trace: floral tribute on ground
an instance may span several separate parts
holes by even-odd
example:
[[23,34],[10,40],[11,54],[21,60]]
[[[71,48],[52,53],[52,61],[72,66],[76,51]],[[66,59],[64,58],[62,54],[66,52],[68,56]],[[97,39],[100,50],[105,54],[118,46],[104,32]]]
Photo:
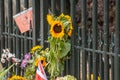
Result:
[[[71,42],[71,38],[73,29],[71,17],[68,15],[64,15],[63,13],[58,16],[56,16],[52,14],[48,14],[47,16],[47,20],[50,27],[49,33],[51,34],[48,37],[48,41],[50,45],[50,47],[45,49],[43,46],[37,45],[32,48],[29,52],[24,55],[23,60],[21,60],[20,68],[24,70],[24,79],[22,79],[22,75],[21,78],[16,80],[39,80],[37,79],[36,78],[36,74],[38,70],[39,65],[42,66],[46,73],[50,76],[50,80],[75,80],[77,79],[73,76],[69,75],[63,77],[63,75],[61,78],[61,73],[63,72],[64,68],[64,64],[65,60],[70,59]],[[17,75],[15,75],[12,77],[8,79],[11,80],[13,78],[17,78]],[[48,80],[46,79],[41,79],[44,80]],[[39,63],[40,61],[40,65]],[[43,72],[42,70],[41,72]],[[70,78],[72,79],[69,79]]]

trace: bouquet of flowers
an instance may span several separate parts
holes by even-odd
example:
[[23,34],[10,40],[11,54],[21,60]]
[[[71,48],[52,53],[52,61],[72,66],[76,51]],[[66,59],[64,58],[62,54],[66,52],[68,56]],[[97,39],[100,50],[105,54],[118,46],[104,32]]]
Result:
[[48,62],[48,66],[47,68],[49,73],[52,80],[56,78],[55,77],[59,76],[60,74],[64,69],[64,62],[68,57],[71,47],[70,38],[71,37],[73,28],[72,23],[71,17],[69,15],[65,15],[62,13],[61,15],[57,16],[50,14],[47,15],[47,20],[50,26],[50,36],[48,37],[48,41],[50,44],[50,50],[49,55],[47,60]]
[[45,68],[47,64],[46,60],[49,49],[47,48],[44,50],[42,46],[36,45],[38,46],[34,46],[29,53],[25,54],[23,61],[22,59],[21,67],[26,70],[25,71],[24,77],[28,80],[33,80],[35,78],[36,72],[38,66],[38,62],[40,61],[44,69],[45,69]]
[[[71,17],[69,15],[65,15],[62,13],[61,15],[57,16],[50,14],[47,15],[47,20],[50,26],[49,34],[50,32],[50,34],[48,38],[48,42],[50,43],[50,47],[45,49],[42,46],[38,45],[33,47],[29,52],[25,54],[23,59],[22,62],[21,61],[21,60],[15,58],[15,56],[10,54],[10,57],[12,57],[12,60],[17,61],[15,62],[21,62],[21,66],[20,64],[21,67],[24,71],[24,75],[23,77],[18,75],[15,75],[10,78],[7,79],[10,80],[14,80],[12,79],[23,80],[33,80],[35,79],[36,71],[36,70],[38,66],[38,62],[40,61],[44,69],[48,74],[49,72],[50,78],[52,80],[56,80],[54,79],[60,80],[57,77],[61,75],[61,73],[64,69],[64,63],[66,59],[69,59],[70,55],[70,51],[71,47],[70,38],[71,37],[73,28],[72,23]],[[69,79],[70,76],[66,76],[68,77],[62,78],[62,80],[67,79]],[[3,63],[4,62],[4,58],[2,58]]]
[[[70,36],[71,38],[73,28],[72,25],[71,17],[67,15],[62,14],[59,16],[55,16],[51,14],[48,14],[47,16],[47,20],[50,26],[50,36],[48,37],[48,41],[50,44],[50,48],[48,48],[44,49],[43,47],[38,45],[33,47],[30,52],[31,53],[29,53],[25,55],[21,65],[23,68],[26,67],[25,74],[26,79],[31,77],[31,80],[35,77],[36,69],[38,65],[38,63],[40,60],[42,64],[44,69],[45,69],[45,71],[49,73],[50,77],[51,80],[55,80],[56,77],[60,76],[61,73],[64,69],[64,61],[69,58],[70,48],[71,50]],[[31,59],[30,57],[31,55]],[[27,67],[26,65],[27,63]]]

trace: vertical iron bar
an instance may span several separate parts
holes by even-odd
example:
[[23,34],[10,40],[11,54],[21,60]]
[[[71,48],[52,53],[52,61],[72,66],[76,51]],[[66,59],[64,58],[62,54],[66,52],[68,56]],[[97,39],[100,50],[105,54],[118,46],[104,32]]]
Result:
[[[74,48],[72,46],[72,53],[73,53],[71,58],[70,65],[70,70],[71,68],[70,74],[75,75],[75,66],[74,68],[75,64],[75,59]],[[70,0],[70,12],[71,10],[70,14],[73,22],[72,21],[74,27],[74,0]],[[72,39],[74,43],[74,38],[72,35]],[[74,30],[73,33],[74,37],[75,36],[74,34]],[[72,44],[74,44],[73,42]]]
[[[80,74],[79,76],[80,72],[79,74],[80,69],[80,65],[79,58],[80,53],[76,54],[77,53],[77,49],[73,46],[71,46],[72,55],[70,65],[70,69],[72,69],[71,72],[71,74],[75,76],[78,80],[80,79]],[[75,22],[76,22],[75,17],[75,1],[74,0],[70,0],[70,14],[72,19],[73,29],[74,27],[73,33],[71,38],[72,40],[71,45],[77,45],[77,39],[76,41],[77,37],[78,36],[76,36],[78,32],[76,31],[78,30],[76,26],[77,26]],[[78,62],[77,63],[77,61],[78,61]],[[76,66],[76,67],[75,68],[75,66]]]
[[[28,50],[28,42],[29,42],[26,37],[28,36],[28,32],[27,32],[25,33],[24,34],[24,38],[25,36],[24,41],[24,52],[25,54]],[[29,6],[28,7],[29,3],[28,5],[28,0],[24,0],[24,6],[25,10],[27,10]]]
[[[103,75],[104,71],[104,67],[103,58],[103,54],[99,54],[99,75],[101,80],[104,80],[104,73]],[[99,46],[99,50],[103,50],[103,41],[102,36],[103,34],[101,29],[99,35],[100,33],[99,37],[100,35]]]
[[[29,51],[30,50],[32,46],[31,43],[32,41],[28,39],[29,40],[25,40],[28,41],[24,44],[27,44],[25,51],[25,53]],[[27,10],[29,7],[29,0],[24,0],[24,6]],[[32,30],[31,29],[33,25],[32,26],[32,21],[30,24],[30,31],[26,34],[24,34],[30,37],[33,37],[31,36]]]
[[[61,13],[65,13],[65,4],[66,0],[61,0],[60,3]],[[65,64],[64,69],[65,67],[63,75],[65,75],[69,73],[68,70],[69,66],[68,65],[68,61],[69,60],[65,61]]]
[[[24,57],[24,39],[22,37],[20,40],[21,45],[20,43],[20,45],[21,53],[18,54],[21,54],[21,58],[19,59],[23,59]],[[21,73],[24,77],[24,69],[20,70],[23,72]]]
[[[88,75],[87,79],[90,80],[91,79],[92,67],[92,56],[91,52],[88,52]],[[88,48],[91,48],[92,41],[91,38],[91,29],[88,29],[88,42],[87,40],[88,44]]]
[[[15,42],[12,43],[15,43],[15,48],[16,52],[14,53],[16,53],[16,57],[19,58],[21,57],[20,50],[19,52],[20,48],[20,44],[19,40],[21,40],[17,37],[19,36],[16,36],[15,39],[16,39]],[[20,0],[17,0],[16,3],[16,14],[20,12]],[[17,68],[16,66],[16,74],[20,75],[20,68]],[[15,31],[15,35],[18,35],[20,34],[19,30],[17,28]]]
[[[113,31],[111,34],[111,52],[114,53],[115,51],[115,43],[114,45],[115,41],[114,38],[115,40],[115,35]],[[111,78],[110,76],[111,80],[114,80],[114,56],[111,56]]]
[[[82,49],[79,49],[78,47],[78,52],[76,53],[80,54],[78,56],[78,60],[79,60],[77,64],[79,64],[79,70],[78,68],[79,72],[79,77],[80,75],[79,80],[81,80],[82,74]],[[81,46],[82,44],[82,36],[81,32],[82,34],[81,27],[79,25],[78,30],[78,37],[77,35],[78,40],[77,38],[78,44],[76,45]]]
[[[13,32],[13,17],[12,19],[13,13],[12,4],[12,0],[8,0],[8,34],[10,34]],[[12,49],[12,40],[10,36],[11,35],[8,35],[8,48]]]
[[114,80],[120,80],[120,67],[119,63],[120,65],[119,60],[118,54],[120,53],[120,0],[116,0],[116,25],[115,38],[115,56],[114,60],[115,58],[114,63],[114,67],[115,65],[114,70]]
[[48,6],[48,1],[46,0],[47,1],[43,0],[40,0],[40,26],[41,26],[40,30],[41,34],[40,32],[41,36],[41,45],[45,47],[47,47],[47,43],[45,43],[45,40],[47,40],[48,33],[47,35],[45,32],[48,32],[48,27],[46,19],[46,14],[47,16],[48,10],[47,11],[48,7],[47,4]]
[[55,10],[56,6],[56,0],[51,0],[51,9],[53,14],[57,13],[56,12]]
[[[13,52],[11,51],[13,48],[12,43],[12,39],[10,35],[13,31],[13,16],[12,18],[13,14],[12,4],[12,0],[8,0],[8,26],[7,30],[8,34],[8,39],[7,37],[8,41],[7,39],[8,43],[8,46],[6,47],[10,49],[10,52]],[[8,62],[8,68],[12,63],[13,62]],[[10,76],[13,74],[10,74],[12,72],[12,68],[10,71],[11,72],[7,75]]]
[[5,20],[4,7],[4,0],[0,0],[0,49],[3,50],[1,49],[5,48],[4,39],[2,33],[4,32],[5,26]]
[[[104,0],[104,51],[107,52],[109,51],[109,0]],[[109,59],[106,53],[104,53],[104,80],[109,80],[109,60],[107,59]]]
[[24,5],[25,9],[29,8],[29,0],[24,0]]
[[65,11],[65,6],[66,2],[65,4],[66,0],[61,0],[60,3],[61,3],[60,8],[61,6],[61,13],[64,13]]
[[93,29],[93,72],[94,80],[97,80],[97,62],[96,58],[97,60],[97,56],[95,52],[95,51],[97,48],[97,0],[93,0],[92,14],[92,19],[93,19],[92,23]]
[[37,44],[38,44],[37,39],[38,35],[39,36],[38,32],[39,34],[40,22],[40,0],[32,0],[33,2],[32,1],[33,7],[32,5],[33,9],[33,46]]
[[[30,38],[29,43],[29,47],[28,45],[29,49],[28,49],[29,51],[32,47],[32,40]],[[29,33],[29,37],[32,38],[32,29]],[[31,26],[32,26],[32,25],[31,24]]]
[[[28,36],[28,32],[24,33],[23,35],[25,38],[20,38],[20,47],[21,53],[21,57],[25,57],[23,56],[28,52],[29,48],[28,50],[29,44],[28,45],[29,42],[26,38]],[[24,0],[24,10],[28,9],[29,5],[29,0]],[[21,70],[21,74],[24,75],[24,70]]]
[[[86,0],[82,0],[82,48],[85,48],[86,46]],[[86,73],[87,75],[86,70],[87,70],[86,67],[86,55],[85,50],[82,50],[82,80],[86,80],[87,79],[86,76],[87,78]]]

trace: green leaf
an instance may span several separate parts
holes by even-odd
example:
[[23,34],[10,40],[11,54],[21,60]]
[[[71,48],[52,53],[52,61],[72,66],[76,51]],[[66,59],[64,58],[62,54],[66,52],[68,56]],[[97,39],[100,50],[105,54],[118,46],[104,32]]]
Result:
[[0,74],[0,80],[2,80],[7,73],[15,64],[16,63],[13,64],[2,72]]
[[67,55],[69,52],[71,48],[71,44],[68,42],[67,41],[64,45],[64,47],[62,49],[60,58],[62,58],[66,56],[67,56]]

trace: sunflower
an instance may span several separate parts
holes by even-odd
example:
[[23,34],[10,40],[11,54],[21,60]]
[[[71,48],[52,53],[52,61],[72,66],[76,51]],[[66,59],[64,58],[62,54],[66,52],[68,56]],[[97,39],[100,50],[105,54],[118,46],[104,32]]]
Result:
[[35,66],[38,66],[38,62],[41,61],[42,66],[45,67],[46,65],[46,59],[43,57],[39,57],[41,58],[37,58],[35,62]]
[[9,80],[26,80],[24,77],[15,75],[10,78],[7,79]]
[[58,38],[62,38],[64,35],[64,27],[61,21],[54,21],[54,22],[51,27],[50,30],[50,34],[51,32],[52,37]]
[[68,32],[68,36],[71,36],[72,34],[73,28],[71,24],[70,29]]
[[52,17],[52,15],[48,14],[47,16],[47,20],[50,25],[52,25],[52,24],[54,21]]
[[38,46],[34,46],[31,50],[30,53],[34,53],[36,50],[41,49],[42,49],[42,46],[36,45]]

